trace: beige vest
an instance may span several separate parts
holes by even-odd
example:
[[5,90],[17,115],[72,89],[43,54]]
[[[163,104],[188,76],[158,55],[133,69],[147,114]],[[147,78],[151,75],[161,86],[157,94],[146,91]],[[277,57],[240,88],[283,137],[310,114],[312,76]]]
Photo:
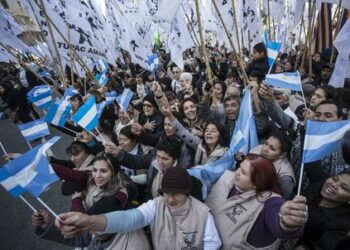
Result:
[[163,197],[159,197],[154,199],[156,207],[155,224],[152,230],[152,238],[154,249],[159,250],[198,250],[203,249],[203,240],[206,222],[209,211],[208,207],[196,199],[190,196],[184,205],[174,211],[170,211],[165,204]]
[[268,250],[278,249],[281,240],[277,239],[272,245],[261,248],[256,248],[250,245],[247,241],[248,235],[261,212],[263,208],[265,201],[272,197],[279,196],[279,195],[269,192],[264,192],[257,197],[255,191],[251,191],[243,193],[240,195],[231,196],[228,200],[227,198],[234,184],[234,179],[235,173],[231,171],[226,170],[222,176],[213,187],[205,203],[210,207],[212,213],[223,244],[222,247],[223,250],[230,249],[249,250],[253,249]]
[[[294,171],[291,164],[285,156],[284,158],[276,160],[273,163],[274,166],[277,174],[279,178],[283,176],[289,176],[293,179],[293,183],[296,184]],[[258,146],[251,150],[250,153],[252,153],[260,155],[263,145],[258,145]]]
[[143,229],[142,229],[140,230],[139,230],[123,234],[117,234],[110,245],[105,249],[107,250],[150,250],[152,249],[149,241]]

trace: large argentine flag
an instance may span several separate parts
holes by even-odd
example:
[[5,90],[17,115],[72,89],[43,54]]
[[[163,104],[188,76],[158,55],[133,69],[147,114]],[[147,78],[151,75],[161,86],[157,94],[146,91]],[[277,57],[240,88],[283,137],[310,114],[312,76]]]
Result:
[[303,159],[303,163],[306,163],[316,161],[322,159],[326,156],[340,149],[341,141],[343,137],[345,132],[350,129],[350,120],[345,120],[343,121],[329,122],[307,121],[306,127],[306,131],[304,145]]
[[46,188],[50,184],[58,180],[59,179],[55,174],[48,162],[45,152],[49,148],[61,138],[57,136],[51,139],[44,144],[38,145],[24,154],[17,158],[13,160],[0,169],[0,183],[12,196],[17,197],[23,193],[28,192],[34,196],[38,197]]
[[298,71],[291,73],[286,73],[270,74],[266,75],[265,83],[272,86],[296,91],[302,91],[301,86],[301,80],[300,75]]
[[43,119],[39,119],[34,121],[19,125],[18,127],[19,129],[26,141],[30,142],[31,141],[42,137],[50,134],[50,132],[47,124]]
[[60,127],[64,127],[65,123],[68,118],[72,107],[70,103],[71,102],[58,100],[53,104],[51,106],[47,113],[47,114],[44,119],[47,122]]
[[75,122],[85,129],[91,131],[97,126],[98,122],[97,109],[94,96],[90,96],[88,100],[77,110],[71,118],[71,120]]
[[27,94],[27,99],[40,109],[44,109],[50,107],[50,106],[52,103],[52,89],[47,85],[39,85],[41,86],[37,86],[30,90]]
[[246,155],[252,147],[253,148],[259,144],[257,135],[255,122],[252,107],[252,102],[251,93],[249,88],[245,88],[244,92],[244,96],[241,104],[239,114],[233,135],[232,136],[230,144],[230,154],[233,155],[238,152],[240,152]]
[[116,100],[117,102],[120,106],[124,112],[126,112],[131,99],[134,93],[129,89],[127,88],[125,88],[122,94],[116,97]]

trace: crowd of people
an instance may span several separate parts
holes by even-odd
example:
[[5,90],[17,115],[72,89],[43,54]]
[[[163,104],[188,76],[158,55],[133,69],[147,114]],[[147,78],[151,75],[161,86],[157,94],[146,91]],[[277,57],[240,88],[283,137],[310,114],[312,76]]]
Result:
[[[326,122],[337,121],[350,118],[350,85],[348,80],[342,89],[328,85],[334,66],[327,51],[312,55],[312,73],[302,68],[303,52],[301,46],[289,53],[280,53],[270,73],[293,72],[297,69],[301,72],[303,93],[270,87],[265,80],[269,67],[266,48],[263,43],[257,43],[248,61],[242,61],[244,69],[238,67],[240,58],[236,58],[222,46],[208,48],[210,70],[214,80],[209,80],[204,62],[194,48],[183,52],[184,70],[172,63],[168,54],[162,48],[158,52],[159,66],[155,72],[147,71],[130,62],[130,57],[125,52],[123,60],[117,60],[115,65],[109,65],[108,76],[109,80],[105,87],[101,87],[87,76],[84,80],[76,75],[67,67],[66,78],[68,84],[80,92],[69,98],[74,114],[89,96],[94,96],[97,104],[105,100],[105,93],[115,90],[120,95],[126,87],[135,92],[125,113],[115,101],[105,107],[99,120],[95,136],[68,120],[64,126],[57,129],[76,138],[66,149],[68,160],[58,159],[53,155],[49,156],[51,165],[62,182],[61,194],[72,197],[70,211],[59,216],[56,220],[43,208],[33,214],[32,223],[39,238],[46,239],[74,247],[93,249],[350,249],[350,131],[344,135],[341,149],[328,155],[321,160],[305,164],[305,172],[300,172],[306,121],[311,120]],[[241,101],[245,85],[242,69],[248,75],[255,121],[259,144],[246,155],[238,153],[234,156],[237,163],[223,173],[213,185],[207,197],[203,193],[203,182],[188,173],[188,169],[216,161],[229,154],[229,147],[239,114]],[[13,64],[1,65],[0,96],[2,100],[3,119],[8,118],[15,123],[25,123],[41,116],[26,98],[26,93],[32,88],[43,83],[27,66],[17,67]],[[45,77],[58,94],[64,94],[64,88]],[[303,175],[301,194],[296,196],[299,176]]]

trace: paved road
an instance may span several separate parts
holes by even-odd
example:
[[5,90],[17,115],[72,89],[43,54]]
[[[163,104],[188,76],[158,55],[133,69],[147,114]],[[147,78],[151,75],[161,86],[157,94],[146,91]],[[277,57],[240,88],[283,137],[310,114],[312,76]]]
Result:
[[[0,185],[0,250],[49,250],[58,250],[73,249],[56,243],[45,240],[38,239],[35,235],[30,219],[32,212],[20,199],[16,199],[10,196],[4,188]],[[8,152],[24,152],[29,149],[26,143],[16,126],[7,120],[6,121],[0,120],[0,140]],[[69,210],[70,201],[70,197],[63,197],[60,192],[60,181],[51,186],[49,190],[42,194],[41,197],[56,213],[64,212]],[[64,136],[51,148],[57,158],[65,158],[65,154],[64,151],[67,145],[72,141],[71,137],[64,135],[55,129],[51,129],[51,134]],[[40,208],[42,206],[37,201],[25,193],[24,197],[28,199],[36,208]],[[4,165],[5,161],[1,159],[0,162],[0,166]],[[4,153],[0,151],[1,157]]]

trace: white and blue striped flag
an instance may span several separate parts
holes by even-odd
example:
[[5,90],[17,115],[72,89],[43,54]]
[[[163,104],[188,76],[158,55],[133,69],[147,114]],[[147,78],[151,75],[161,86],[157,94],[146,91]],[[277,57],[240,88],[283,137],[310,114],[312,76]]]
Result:
[[27,93],[27,99],[36,106],[41,109],[44,109],[50,107],[52,103],[52,90],[50,86],[46,85],[41,85],[33,88]]
[[19,128],[21,133],[26,141],[29,142],[33,140],[37,139],[50,134],[50,132],[47,124],[43,119],[39,119],[24,124],[18,125],[18,129]]
[[63,98],[61,99],[64,101],[68,101],[69,99],[70,98],[75,95],[80,93],[79,92],[79,91],[73,87],[69,87],[65,89]]
[[117,102],[124,112],[127,112],[127,109],[132,98],[134,93],[128,88],[124,88],[123,93],[115,98]]
[[103,87],[108,83],[109,77],[108,79],[107,74],[106,72],[103,72],[101,73],[96,74],[95,78],[97,82],[98,81],[101,87]]
[[242,101],[240,107],[239,115],[237,120],[233,135],[232,136],[230,144],[230,154],[233,155],[238,152],[242,152],[245,156],[249,151],[251,149],[255,147],[259,144],[257,134],[256,128],[252,106],[252,101],[250,89],[246,87],[244,91],[244,96]]
[[108,105],[109,104],[113,103],[117,95],[116,91],[114,90],[110,92],[106,92],[105,94],[105,98]]
[[97,65],[99,72],[103,73],[107,72],[109,67],[108,63],[104,62],[103,58],[102,60],[101,58],[99,61],[98,59]]
[[37,146],[20,156],[20,157],[13,160],[0,169],[0,183],[12,196],[17,197],[25,192],[28,192],[34,196],[37,197],[52,183],[59,179],[54,172],[49,163],[46,157],[46,151],[61,138],[57,136],[52,138],[45,143]]
[[97,112],[98,119],[100,118],[102,114],[104,109],[107,105],[107,103],[108,102],[104,101],[103,102],[96,104]]
[[52,104],[47,113],[44,119],[45,121],[49,123],[60,127],[64,127],[65,124],[67,119],[68,119],[72,106],[70,103],[71,102],[58,100],[53,104]]
[[285,89],[296,91],[302,91],[300,74],[297,70],[296,72],[290,73],[289,72],[274,74],[267,74],[266,76],[265,83],[268,85]]
[[149,56],[146,62],[148,66],[148,69],[152,72],[154,73],[158,67],[159,65],[158,55],[156,54],[151,54],[153,55]]
[[98,117],[96,104],[94,96],[90,96],[88,100],[72,115],[71,120],[75,122],[83,128],[89,131],[92,131],[97,126],[98,122]]
[[306,126],[306,131],[304,143],[304,148],[302,162],[307,163],[315,161],[322,159],[326,156],[336,151],[341,149],[341,141],[346,131],[350,129],[350,120],[344,120],[342,121],[327,122],[311,121],[307,121]]
[[268,62],[270,66],[270,68],[272,67],[277,57],[278,57],[279,51],[281,47],[281,43],[275,42],[268,39],[268,36],[266,31],[264,34],[265,39],[265,43],[267,50]]

